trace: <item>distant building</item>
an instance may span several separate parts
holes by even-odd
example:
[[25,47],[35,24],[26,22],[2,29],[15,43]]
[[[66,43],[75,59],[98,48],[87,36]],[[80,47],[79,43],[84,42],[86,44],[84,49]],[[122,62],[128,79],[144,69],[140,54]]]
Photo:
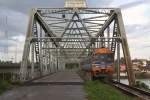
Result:
[[133,64],[137,65],[141,65],[143,67],[147,67],[148,63],[149,62],[145,59],[136,59],[132,60]]
[[133,69],[137,71],[140,71],[147,70],[148,65],[148,61],[145,59],[136,59],[132,60],[133,65]]
[[[146,70],[150,69],[150,64],[148,64],[148,60],[144,59],[135,59],[133,60],[132,61],[132,67],[134,71],[148,71]],[[122,63],[121,65],[120,63],[120,70],[121,72],[125,72],[126,70],[126,65]]]
[[145,59],[140,59],[142,63],[143,68],[144,67],[147,67],[148,65],[148,61]]
[[134,71],[140,71],[140,66],[137,64],[133,64],[132,67]]

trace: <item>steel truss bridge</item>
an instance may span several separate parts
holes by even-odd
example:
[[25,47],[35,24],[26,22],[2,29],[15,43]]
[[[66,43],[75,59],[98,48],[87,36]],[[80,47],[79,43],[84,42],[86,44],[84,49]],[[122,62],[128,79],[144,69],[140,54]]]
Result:
[[[117,57],[118,61],[118,65],[119,67],[120,50],[123,50],[123,55],[125,59],[127,70],[129,85],[134,85],[135,81],[134,75],[132,69],[132,64],[128,44],[125,30],[122,17],[121,10],[118,8],[86,8],[79,8],[42,8],[32,9],[29,22],[24,48],[21,67],[20,72],[21,80],[27,80],[42,76],[52,72],[56,72],[65,68],[65,64],[70,62],[75,63],[80,63],[80,61],[86,58],[91,56],[93,51],[97,48],[106,47],[113,51]],[[118,66],[118,78],[119,80],[119,72],[120,70]]]

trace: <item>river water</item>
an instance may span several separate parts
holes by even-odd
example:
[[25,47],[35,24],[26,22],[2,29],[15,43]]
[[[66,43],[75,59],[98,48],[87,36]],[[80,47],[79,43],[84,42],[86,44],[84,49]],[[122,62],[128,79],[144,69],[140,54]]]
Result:
[[[138,79],[135,81],[140,81],[144,83],[150,87],[150,79]],[[120,82],[128,85],[128,79],[121,79]]]

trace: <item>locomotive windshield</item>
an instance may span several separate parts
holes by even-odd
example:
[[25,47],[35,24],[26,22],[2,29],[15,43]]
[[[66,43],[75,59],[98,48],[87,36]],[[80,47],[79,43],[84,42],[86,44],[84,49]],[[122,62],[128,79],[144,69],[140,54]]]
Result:
[[113,54],[98,54],[97,56],[96,54],[96,59],[103,60],[113,60]]

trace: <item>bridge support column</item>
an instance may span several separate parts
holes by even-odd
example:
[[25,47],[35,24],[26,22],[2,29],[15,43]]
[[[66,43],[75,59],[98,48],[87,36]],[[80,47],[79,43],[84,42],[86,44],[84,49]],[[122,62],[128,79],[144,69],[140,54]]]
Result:
[[25,81],[28,76],[28,63],[29,59],[28,58],[30,50],[30,41],[28,38],[25,43],[24,49],[23,58],[21,59],[23,59],[21,64],[20,73],[20,80]]
[[117,42],[117,81],[120,82],[120,42]]
[[123,22],[122,13],[121,15],[121,10],[120,9],[116,9],[115,11],[117,15],[117,21],[118,27],[118,31],[121,37],[121,42],[124,56],[126,64],[127,71],[129,83],[130,86],[134,86],[135,84],[135,77],[134,72],[132,66],[131,56],[130,55],[129,48],[126,35],[124,26]]
[[35,44],[33,42],[31,45],[31,54],[32,52],[31,57],[31,78],[33,79],[34,78],[34,74],[35,70],[34,71],[35,64],[34,66],[35,61],[34,63],[34,56],[35,58],[34,53],[35,48],[34,50],[35,47]]

